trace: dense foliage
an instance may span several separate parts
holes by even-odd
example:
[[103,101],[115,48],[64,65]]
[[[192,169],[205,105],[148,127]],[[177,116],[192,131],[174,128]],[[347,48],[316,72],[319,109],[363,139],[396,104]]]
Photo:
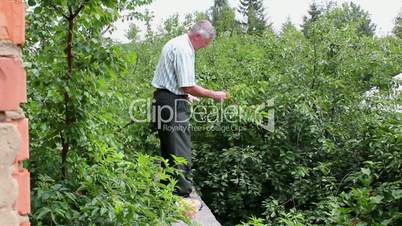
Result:
[[[193,122],[194,158],[194,175],[196,183],[208,205],[225,225],[232,225],[247,221],[250,216],[259,216],[249,224],[280,225],[371,225],[380,224],[397,225],[401,223],[401,153],[402,145],[400,113],[381,111],[372,103],[370,108],[363,104],[366,91],[373,87],[380,87],[383,93],[389,92],[392,77],[400,72],[402,63],[400,40],[392,37],[378,38],[362,31],[362,20],[356,20],[351,16],[349,21],[340,23],[338,19],[353,11],[353,6],[343,5],[326,9],[316,20],[310,23],[308,38],[290,24],[285,25],[279,35],[268,31],[259,36],[233,33],[221,33],[212,46],[199,52],[197,56],[197,74],[199,83],[213,89],[227,89],[232,97],[224,106],[240,106],[247,112],[253,112],[261,104],[274,98],[275,122],[275,132],[268,131],[254,123],[260,119],[248,115],[240,121]],[[159,50],[168,39],[181,31],[172,34],[168,32],[134,45],[140,46],[140,81],[147,82],[151,79],[153,68],[149,66],[157,63]],[[195,106],[204,106],[211,110],[219,104],[204,100]],[[393,105],[402,99],[378,100],[383,104]]]
[[[401,178],[402,128],[400,113],[379,111],[361,105],[365,91],[374,86],[380,87],[385,93],[389,88],[390,78],[400,72],[402,63],[400,40],[393,38],[373,38],[361,32],[359,20],[340,24],[336,21],[346,11],[344,7],[331,9],[310,26],[311,36],[307,39],[298,31],[290,26],[284,28],[279,37],[267,32],[263,37],[249,36],[223,37],[215,42],[214,46],[200,54],[197,66],[200,81],[205,85],[216,88],[223,86],[229,90],[233,98],[228,104],[242,105],[246,108],[260,104],[275,97],[275,132],[269,132],[248,121],[235,125],[243,130],[239,132],[217,130],[196,134],[195,178],[205,198],[220,219],[228,225],[232,225],[252,215],[262,216],[264,225],[398,225],[402,222]],[[212,126],[231,127],[232,123],[224,123]]]
[[[168,181],[175,172],[172,168],[161,168],[167,163],[156,156],[145,154],[146,146],[133,150],[128,144],[134,139],[142,139],[136,134],[131,134],[121,128],[129,121],[128,109],[134,93],[130,92],[136,83],[128,83],[127,76],[131,75],[137,60],[136,52],[128,52],[110,40],[103,38],[103,34],[112,28],[112,23],[120,18],[123,10],[134,10],[139,6],[150,2],[130,0],[117,1],[61,0],[57,1],[29,0],[30,7],[27,16],[28,26],[25,53],[25,62],[29,80],[29,99],[26,109],[30,119],[31,155],[29,166],[32,175],[33,205],[32,221],[33,225],[164,225],[184,218],[176,204],[178,198],[173,195],[174,182],[167,184],[159,183],[160,179]],[[134,11],[124,17],[127,19],[144,16]]]
[[[220,121],[210,117],[208,122],[193,119],[194,181],[203,198],[223,225],[402,225],[402,131],[401,114],[392,110],[392,106],[402,102],[401,97],[365,99],[364,92],[378,86],[385,97],[392,91],[391,78],[402,71],[401,40],[396,37],[377,37],[370,33],[374,28],[366,13],[357,6],[344,4],[321,9],[305,21],[303,33],[290,23],[285,24],[278,35],[267,29],[257,34],[246,34],[237,29],[232,10],[225,6],[214,12],[219,35],[210,47],[197,53],[196,71],[198,83],[212,89],[226,89],[232,96],[222,107],[235,106],[244,109],[242,116]],[[174,205],[178,198],[171,194],[175,182],[164,185],[157,178],[170,180],[173,168],[160,168],[158,154],[158,141],[147,123],[130,123],[129,113],[136,115],[142,114],[129,107],[132,102],[141,98],[150,98],[153,90],[150,83],[162,47],[169,39],[186,31],[193,22],[208,16],[202,13],[187,17],[182,23],[177,15],[166,20],[160,33],[153,32],[149,29],[143,41],[137,39],[138,28],[134,26],[129,36],[134,40],[128,44],[115,44],[101,35],[127,6],[133,10],[148,1],[39,1],[29,1],[37,7],[28,16],[28,42],[25,51],[30,90],[30,100],[26,107],[31,121],[31,157],[30,166],[33,182],[33,209],[32,222],[37,225],[165,225],[183,217]],[[204,100],[192,107],[205,107],[211,115],[222,104]],[[275,131],[266,130],[259,122],[268,123],[271,109],[275,111]],[[73,20],[73,28],[69,29],[69,14],[81,8],[79,3],[87,4]],[[73,34],[72,45],[68,44],[69,31]],[[262,114],[252,115],[257,109]],[[134,12],[131,16],[144,16]]]

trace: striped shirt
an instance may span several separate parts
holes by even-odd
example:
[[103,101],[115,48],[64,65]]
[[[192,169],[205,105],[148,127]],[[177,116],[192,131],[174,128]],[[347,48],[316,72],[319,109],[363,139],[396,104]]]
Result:
[[187,87],[196,85],[195,74],[195,51],[187,34],[182,35],[174,38],[167,42],[163,48],[160,57],[159,62],[154,73],[152,84],[155,88],[166,89],[178,95],[186,94],[180,89],[183,87]]

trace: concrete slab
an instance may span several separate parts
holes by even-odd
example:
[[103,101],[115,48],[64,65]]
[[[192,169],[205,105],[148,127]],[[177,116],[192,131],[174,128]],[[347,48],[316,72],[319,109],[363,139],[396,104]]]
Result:
[[[221,224],[217,221],[215,217],[211,211],[208,207],[202,200],[198,194],[194,191],[193,191],[190,196],[199,200],[203,203],[203,207],[202,208],[195,216],[192,220],[192,224],[194,225],[201,226],[221,226]],[[175,223],[171,226],[188,226],[187,224],[181,221],[179,222]]]

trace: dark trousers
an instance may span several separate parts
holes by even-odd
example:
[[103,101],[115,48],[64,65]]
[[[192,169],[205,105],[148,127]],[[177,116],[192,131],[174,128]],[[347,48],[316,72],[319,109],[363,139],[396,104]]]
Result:
[[177,95],[167,90],[159,89],[154,92],[154,102],[152,107],[153,119],[153,128],[157,130],[160,141],[161,156],[166,159],[167,159],[170,165],[174,165],[174,159],[172,155],[182,157],[187,160],[188,164],[184,165],[176,165],[175,167],[182,171],[183,175],[176,178],[178,182],[177,185],[176,194],[182,196],[186,196],[190,194],[192,190],[192,183],[189,178],[192,164],[191,135],[189,126],[190,110],[189,106],[184,95]]

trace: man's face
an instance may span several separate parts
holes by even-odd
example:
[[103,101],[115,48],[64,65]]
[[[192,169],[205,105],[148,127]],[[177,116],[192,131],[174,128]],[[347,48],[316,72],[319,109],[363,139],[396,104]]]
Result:
[[198,36],[197,37],[197,42],[198,42],[197,44],[198,48],[196,49],[206,48],[213,40],[212,36],[211,38],[205,38],[200,35]]
[[208,46],[213,40],[213,38],[202,38],[202,47],[200,48],[204,48],[208,47]]

